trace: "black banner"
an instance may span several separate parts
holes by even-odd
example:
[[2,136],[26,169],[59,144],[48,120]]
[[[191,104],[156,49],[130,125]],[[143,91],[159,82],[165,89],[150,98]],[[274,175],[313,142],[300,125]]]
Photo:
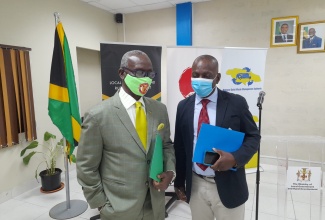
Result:
[[153,69],[157,74],[153,81],[149,90],[145,96],[150,97],[156,100],[161,101],[161,57],[162,47],[158,46],[131,45],[124,44],[120,44],[100,43],[101,63],[102,89],[102,100],[112,97],[116,92],[122,85],[122,83],[118,73],[120,66],[122,56],[127,52],[131,50],[140,50],[146,53],[152,61]]

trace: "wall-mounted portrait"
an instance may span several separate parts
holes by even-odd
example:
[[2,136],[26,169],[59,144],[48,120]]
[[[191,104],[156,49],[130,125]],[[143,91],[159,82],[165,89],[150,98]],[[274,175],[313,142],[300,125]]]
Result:
[[272,18],[271,25],[271,31],[270,46],[273,47],[295,46],[297,45],[296,41],[297,37],[297,32],[298,16],[290,16],[286,17]]
[[300,23],[298,26],[298,43],[297,52],[300,53],[310,53],[321,52],[325,52],[325,47],[324,43],[325,37],[325,21],[314,21],[316,22],[312,22]]

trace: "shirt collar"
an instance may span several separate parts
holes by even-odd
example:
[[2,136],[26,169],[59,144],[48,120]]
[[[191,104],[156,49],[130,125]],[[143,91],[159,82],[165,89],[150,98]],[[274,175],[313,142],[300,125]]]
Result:
[[[216,103],[217,102],[218,94],[218,89],[216,86],[215,91],[208,97],[203,99],[207,99],[211,101],[210,102]],[[196,94],[195,100],[195,104],[199,104],[203,98],[202,98]]]
[[134,106],[134,104],[138,101],[142,103],[143,107],[145,107],[144,101],[142,96],[139,100],[136,100],[131,96],[125,92],[125,91],[122,86],[119,92],[119,96],[122,103],[125,108],[128,109],[133,106]]

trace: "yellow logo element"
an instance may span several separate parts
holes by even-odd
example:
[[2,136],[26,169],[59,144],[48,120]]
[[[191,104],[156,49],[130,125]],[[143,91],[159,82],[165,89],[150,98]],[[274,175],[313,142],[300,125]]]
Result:
[[250,71],[250,68],[246,67],[242,69],[238,68],[230,69],[226,71],[226,74],[231,76],[232,78],[233,83],[236,85],[244,84],[249,86],[255,82],[261,82],[261,77],[258,75]]

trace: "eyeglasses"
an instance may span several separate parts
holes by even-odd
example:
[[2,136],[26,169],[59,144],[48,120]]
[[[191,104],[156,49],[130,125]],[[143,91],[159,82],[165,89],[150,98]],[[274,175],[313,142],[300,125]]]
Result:
[[131,76],[132,76],[140,78],[144,77],[148,77],[152,79],[155,78],[155,77],[157,73],[152,71],[148,72],[141,70],[137,70],[139,69],[132,70],[126,67],[122,67],[123,70],[127,70]]

